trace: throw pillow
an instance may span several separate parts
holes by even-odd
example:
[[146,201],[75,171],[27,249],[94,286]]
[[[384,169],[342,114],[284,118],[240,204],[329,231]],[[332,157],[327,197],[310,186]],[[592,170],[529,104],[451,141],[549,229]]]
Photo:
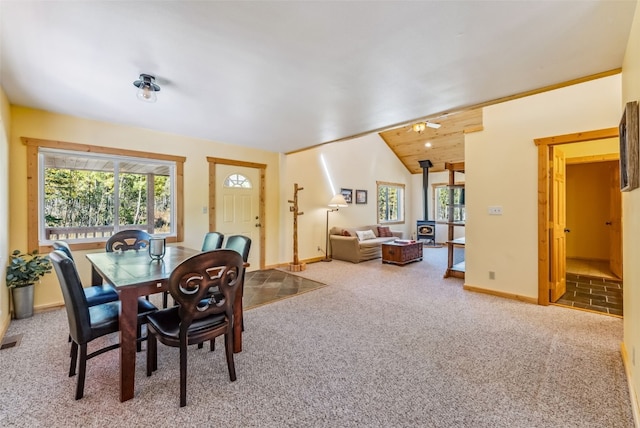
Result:
[[351,236],[350,232],[348,230],[344,229],[343,228],[342,235],[342,236],[349,237]]
[[368,239],[375,239],[376,237],[373,231],[371,230],[366,230],[364,231],[356,231],[357,236],[360,242]]
[[386,226],[378,226],[378,233],[379,237],[391,237],[393,236],[391,230],[390,232],[390,228]]

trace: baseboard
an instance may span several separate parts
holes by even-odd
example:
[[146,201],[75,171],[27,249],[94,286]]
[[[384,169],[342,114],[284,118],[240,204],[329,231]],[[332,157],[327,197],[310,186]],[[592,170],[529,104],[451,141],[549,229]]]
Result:
[[[264,269],[267,270],[267,269],[288,268],[291,263],[292,262],[288,262],[284,263],[280,263],[272,265],[265,265]],[[304,263],[308,264],[322,261],[324,259],[324,255],[320,257],[316,257],[303,260],[300,260],[300,263]]]
[[3,340],[9,327],[11,318],[9,315],[2,320],[2,324],[0,324],[0,343]]
[[634,425],[636,428],[640,427],[640,414],[639,410],[640,406],[638,402],[638,398],[631,380],[631,372],[630,363],[627,351],[623,341],[621,344],[621,353],[629,390],[629,394],[632,407],[632,412],[634,420]]
[[36,307],[34,307],[34,313],[40,313],[65,307],[64,302],[59,302],[57,303],[53,303],[45,305],[40,305]]
[[488,289],[480,287],[464,284],[462,289],[469,291],[487,294],[499,297],[511,299],[533,304],[538,304],[538,298],[523,296],[511,293],[508,293],[496,290]]

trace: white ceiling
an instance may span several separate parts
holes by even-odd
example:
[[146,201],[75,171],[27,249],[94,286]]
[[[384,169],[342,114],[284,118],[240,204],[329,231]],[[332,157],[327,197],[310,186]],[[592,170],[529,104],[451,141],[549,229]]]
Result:
[[[278,152],[288,152],[539,88],[621,67],[636,1],[473,1],[54,1],[0,0],[0,80],[11,104]],[[142,73],[154,74],[162,89],[155,104],[139,102],[132,82]]]

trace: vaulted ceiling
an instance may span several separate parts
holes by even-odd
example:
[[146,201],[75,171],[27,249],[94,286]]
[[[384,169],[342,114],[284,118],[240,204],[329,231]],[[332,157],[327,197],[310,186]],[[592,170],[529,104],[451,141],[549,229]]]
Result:
[[[166,0],[124,1],[0,0],[0,82],[11,104],[101,121],[134,126],[225,143],[286,153],[354,136],[397,127],[419,119],[464,110],[492,100],[620,68],[637,0],[536,1],[218,1]],[[397,131],[382,132],[385,139],[413,171],[417,148],[427,136],[436,142],[460,148],[459,125],[444,125],[441,129],[418,136]],[[161,88],[155,105],[137,101],[133,82],[142,73],[153,74]],[[453,147],[446,156],[456,157]],[[444,155],[436,156],[439,165]]]

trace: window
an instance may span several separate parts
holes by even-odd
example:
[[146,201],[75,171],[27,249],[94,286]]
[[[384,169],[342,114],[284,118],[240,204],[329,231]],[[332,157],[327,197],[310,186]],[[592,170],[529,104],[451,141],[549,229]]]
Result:
[[434,214],[435,221],[442,222],[449,222],[448,209],[448,201],[450,196],[449,192],[452,191],[453,200],[452,205],[452,221],[457,222],[465,222],[464,197],[464,187],[454,187],[451,189],[446,183],[441,185],[434,185],[434,190],[433,194],[435,200],[434,204],[435,216]]
[[224,182],[224,187],[229,188],[248,188],[248,189],[252,188],[252,184],[248,178],[240,174],[232,174],[227,177]]
[[[164,236],[173,241],[182,240],[181,215],[182,198],[178,189],[182,189],[182,174],[184,158],[125,150],[118,150],[99,147],[25,139],[28,146],[28,156],[36,162],[29,162],[29,170],[38,172],[29,176],[38,176],[37,184],[29,183],[29,242],[35,239],[40,247],[50,245],[52,241],[60,239],[73,243],[102,243],[115,232],[125,229],[140,229],[152,234]],[[30,208],[33,202],[37,203],[37,209]],[[83,246],[78,248],[94,248]]]
[[405,188],[404,184],[393,183],[377,182],[377,200],[378,222],[381,223],[404,223],[404,192]]

